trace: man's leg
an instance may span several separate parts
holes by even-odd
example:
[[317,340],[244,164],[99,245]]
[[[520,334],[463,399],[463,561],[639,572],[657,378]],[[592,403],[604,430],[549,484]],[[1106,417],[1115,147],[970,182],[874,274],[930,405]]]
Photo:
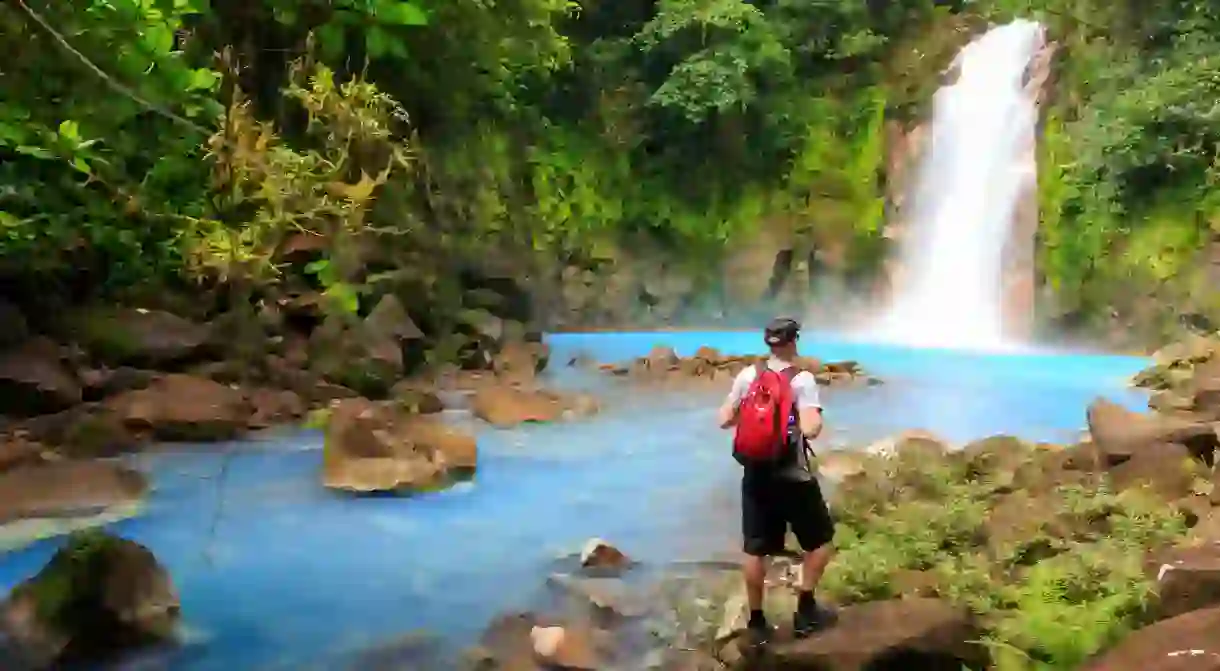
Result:
[[794,616],[794,629],[797,636],[807,635],[825,626],[832,624],[835,618],[833,612],[819,606],[815,598],[815,591],[834,553],[833,543],[834,523],[817,480],[806,482],[792,482],[786,487],[785,497],[794,533],[803,550],[802,567],[797,610]]
[[747,631],[760,641],[767,639],[770,629],[763,612],[764,604],[765,580],[770,557],[782,549],[786,527],[784,517],[777,511],[775,493],[771,484],[743,476],[742,489],[742,522],[744,559],[742,569],[750,615]]

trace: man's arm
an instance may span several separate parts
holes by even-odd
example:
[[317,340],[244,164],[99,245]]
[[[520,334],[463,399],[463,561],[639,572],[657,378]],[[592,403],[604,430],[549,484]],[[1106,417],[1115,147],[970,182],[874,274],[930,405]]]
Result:
[[822,406],[817,381],[811,373],[801,372],[793,381],[793,388],[798,414],[798,422],[801,433],[809,440],[816,439],[821,433],[823,426]]
[[737,375],[729,393],[718,412],[718,423],[721,429],[733,428],[738,421],[740,405],[754,377],[750,373],[751,369],[747,368]]

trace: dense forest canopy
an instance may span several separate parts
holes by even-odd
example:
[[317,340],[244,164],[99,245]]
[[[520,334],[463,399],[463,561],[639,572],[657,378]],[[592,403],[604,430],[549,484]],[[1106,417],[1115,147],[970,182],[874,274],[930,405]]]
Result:
[[[497,278],[516,278],[540,305],[566,305],[594,323],[620,317],[607,296],[624,295],[657,313],[671,294],[706,297],[723,288],[723,260],[742,242],[766,234],[799,238],[836,260],[823,270],[863,287],[884,256],[886,125],[918,123],[954,52],[988,23],[1026,17],[1041,20],[1059,47],[1041,147],[1039,268],[1046,288],[1044,312],[1061,324],[1100,327],[1117,315],[1159,338],[1180,314],[1215,315],[1220,309],[1208,270],[1220,203],[1216,143],[1220,136],[1220,11],[1208,2],[1157,3],[1099,0],[983,0],[883,2],[868,0],[189,0],[13,0],[0,7],[0,227],[0,274],[29,295],[120,300],[198,286],[226,301],[256,300],[307,285],[324,290],[335,310],[365,310],[379,292],[395,291],[432,336],[500,309],[480,291]],[[294,268],[281,261],[302,236],[319,241],[319,258]]]

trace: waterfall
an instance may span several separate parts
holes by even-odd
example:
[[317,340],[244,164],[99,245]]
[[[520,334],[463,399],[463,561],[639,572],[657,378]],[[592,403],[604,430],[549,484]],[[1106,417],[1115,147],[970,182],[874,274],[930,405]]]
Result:
[[1026,69],[1045,43],[1043,28],[1036,22],[1020,20],[992,29],[966,46],[954,62],[958,77],[935,94],[929,141],[921,154],[902,246],[902,277],[897,284],[889,308],[872,330],[873,338],[919,346],[983,349],[1005,348],[1003,313],[1004,297],[1003,275],[1004,253],[1021,196],[1027,186],[1037,183],[1033,147],[1037,117],[1036,98],[1026,90]]

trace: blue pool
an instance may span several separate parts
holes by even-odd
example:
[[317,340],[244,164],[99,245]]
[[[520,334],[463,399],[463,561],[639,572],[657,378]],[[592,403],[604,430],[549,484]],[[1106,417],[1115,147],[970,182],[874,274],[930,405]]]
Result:
[[[573,552],[590,536],[606,537],[640,560],[659,563],[721,555],[733,548],[737,519],[733,506],[736,465],[727,455],[727,437],[712,425],[718,393],[654,394],[621,388],[617,382],[561,366],[578,352],[608,362],[641,355],[661,343],[688,355],[705,343],[727,352],[758,351],[758,335],[751,333],[651,333],[647,334],[565,334],[552,337],[555,385],[598,389],[605,401],[602,415],[587,422],[499,431],[479,427],[481,449],[478,479],[448,491],[411,498],[350,499],[330,495],[318,485],[321,439],[315,432],[285,432],[234,448],[228,461],[214,445],[140,457],[135,462],[152,473],[156,487],[146,515],[114,525],[115,530],[148,545],[170,569],[182,593],[184,614],[198,641],[168,661],[169,668],[196,671],[251,669],[341,669],[355,652],[422,628],[456,647],[471,642],[494,615],[535,602],[557,557]],[[812,335],[804,339],[804,352],[826,360],[853,359],[887,382],[884,386],[825,391],[829,448],[858,445],[896,430],[924,427],[956,441],[1006,432],[1037,440],[1070,441],[1083,429],[1085,405],[1099,393],[1133,407],[1143,407],[1147,397],[1126,387],[1126,379],[1144,365],[1144,359],[1068,352],[1032,352],[986,355],[871,345]],[[6,589],[35,572],[55,549],[54,540],[0,556],[0,588]]]

